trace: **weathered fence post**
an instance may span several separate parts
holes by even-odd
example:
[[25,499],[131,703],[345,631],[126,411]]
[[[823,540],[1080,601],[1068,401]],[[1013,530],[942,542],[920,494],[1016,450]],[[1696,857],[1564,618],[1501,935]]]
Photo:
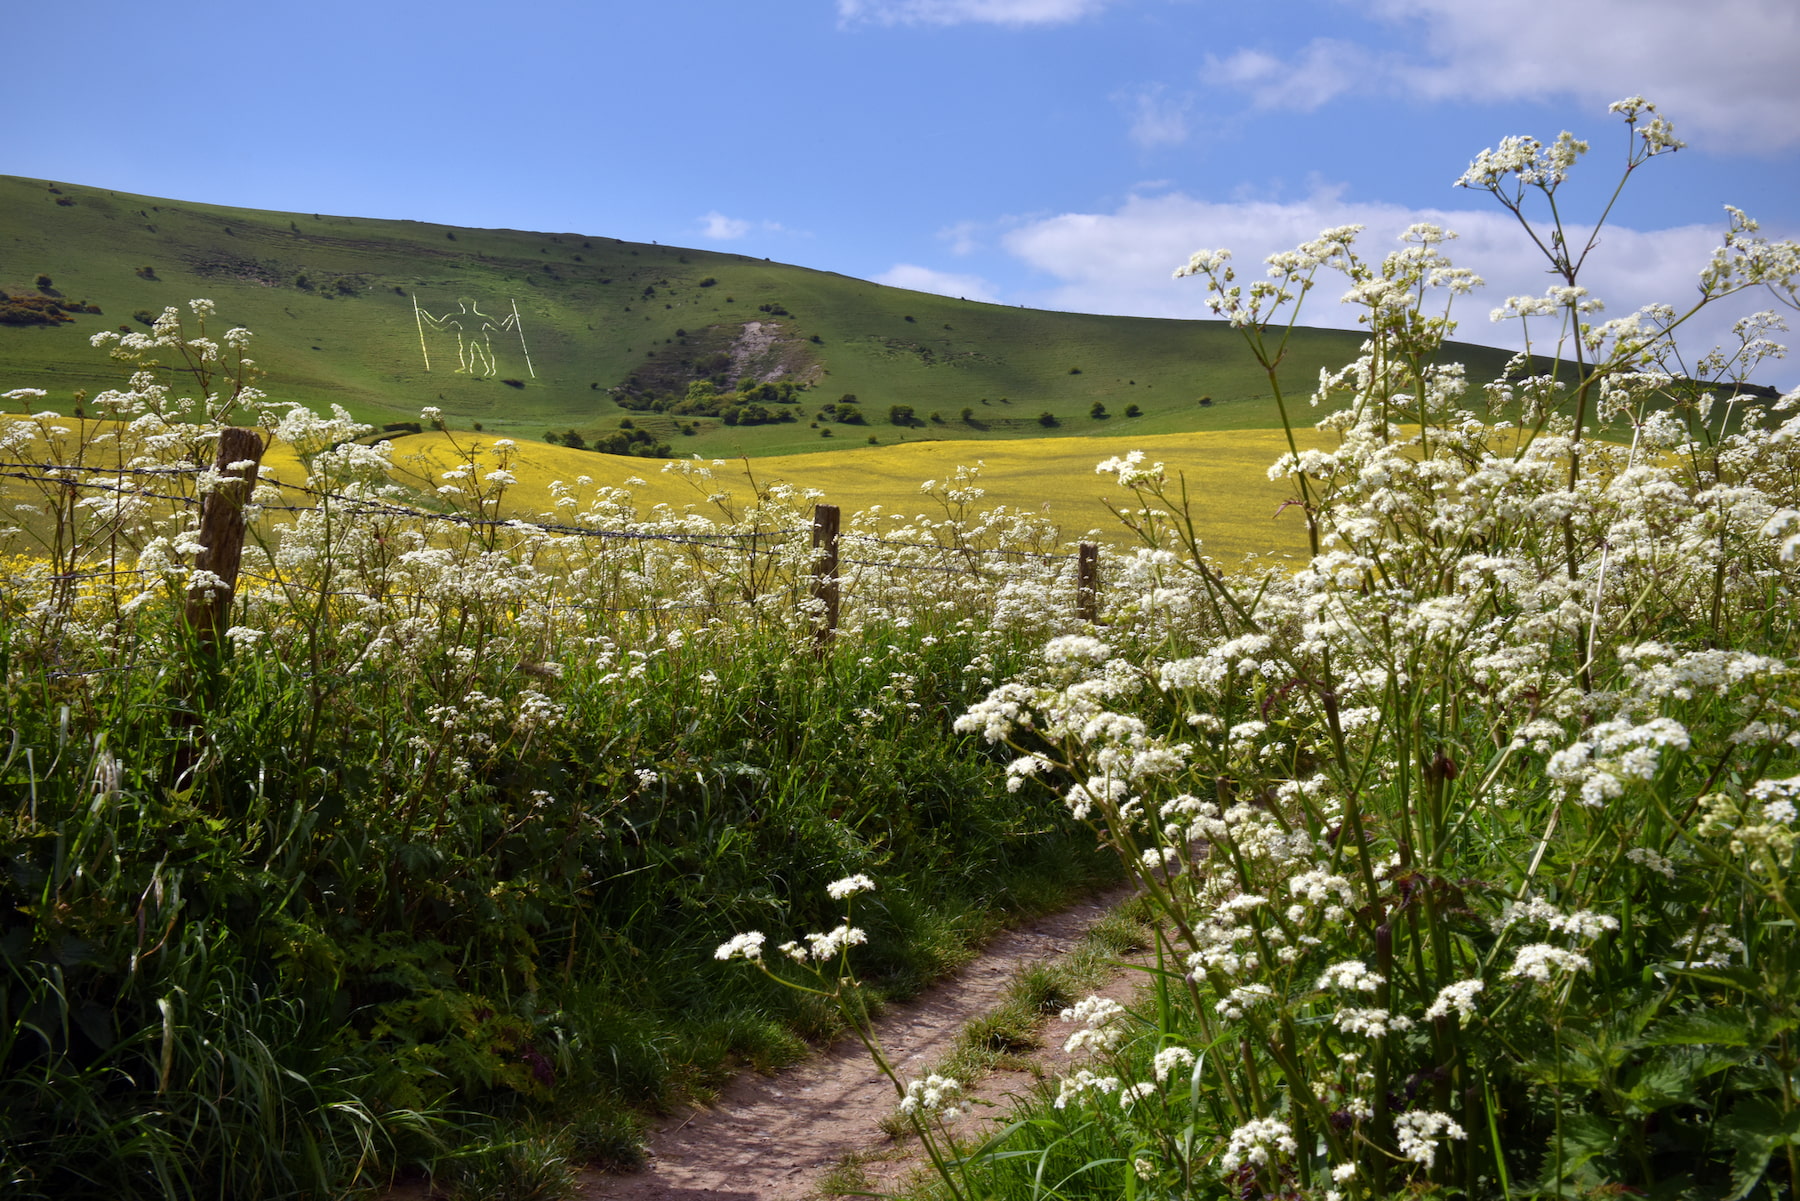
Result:
[[1097,544],[1084,542],[1080,544],[1077,565],[1076,607],[1078,619],[1090,623],[1098,623],[1098,593]]
[[253,492],[264,447],[261,437],[251,430],[232,427],[221,430],[214,470],[225,479],[203,497],[195,565],[196,577],[186,597],[185,617],[202,650],[210,650],[224,636],[230,603],[236,589],[245,530],[243,511]]
[[815,506],[812,530],[812,544],[814,555],[813,598],[823,604],[815,636],[818,650],[821,654],[834,636],[838,626],[840,598],[839,579],[839,547],[840,511],[838,506],[821,504]]

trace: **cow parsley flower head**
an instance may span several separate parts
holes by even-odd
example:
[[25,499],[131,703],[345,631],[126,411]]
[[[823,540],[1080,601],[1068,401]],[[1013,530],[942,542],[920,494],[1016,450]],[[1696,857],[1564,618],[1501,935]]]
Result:
[[1086,1069],[1080,1069],[1072,1075],[1061,1078],[1059,1092],[1053,1106],[1058,1109],[1063,1109],[1086,1093],[1092,1092],[1108,1096],[1120,1089],[1121,1081],[1116,1077],[1101,1077]]
[[1219,1163],[1226,1174],[1234,1172],[1247,1163],[1260,1166],[1270,1163],[1271,1152],[1291,1156],[1299,1148],[1289,1125],[1276,1119],[1265,1118],[1249,1121],[1232,1132],[1227,1150]]
[[1119,1105],[1122,1110],[1129,1111],[1135,1102],[1156,1092],[1156,1085],[1149,1082],[1142,1082],[1122,1088],[1119,1095]]
[[1322,989],[1339,988],[1373,993],[1385,981],[1385,977],[1372,971],[1359,961],[1344,961],[1331,966],[1320,977],[1317,986]]
[[1153,1069],[1156,1081],[1160,1083],[1166,1083],[1172,1073],[1181,1068],[1191,1067],[1195,1062],[1195,1055],[1186,1048],[1178,1046],[1170,1046],[1156,1053],[1153,1062]]
[[1474,997],[1486,987],[1481,979],[1475,978],[1456,982],[1442,988],[1433,1004],[1426,1011],[1425,1016],[1429,1021],[1448,1016],[1453,1011],[1457,1013],[1460,1024],[1465,1025],[1475,1012]]
[[724,961],[740,958],[760,964],[765,936],[758,931],[750,931],[736,935],[729,941],[719,946],[715,952],[715,958]]
[[1384,1009],[1371,1007],[1365,1008],[1348,1007],[1334,1012],[1332,1020],[1336,1026],[1347,1033],[1361,1034],[1371,1038],[1381,1038],[1391,1031],[1401,1031],[1412,1028],[1414,1022],[1404,1015],[1394,1014]]
[[1217,273],[1230,259],[1232,254],[1229,249],[1194,251],[1187,263],[1177,268],[1173,273],[1173,278],[1182,278],[1196,275]]
[[943,1121],[951,1121],[962,1115],[963,1110],[957,1103],[962,1090],[959,1080],[932,1073],[923,1080],[914,1080],[907,1083],[905,1096],[899,1101],[899,1111],[908,1116],[931,1114]]
[[1435,1164],[1436,1140],[1441,1137],[1467,1139],[1466,1131],[1447,1115],[1435,1111],[1419,1110],[1397,1114],[1394,1121],[1397,1147],[1404,1157],[1429,1168]]
[[865,931],[851,926],[846,922],[836,928],[823,934],[811,933],[804,936],[811,956],[815,961],[824,961],[835,958],[844,953],[852,946],[867,943]]
[[843,900],[863,892],[872,891],[876,886],[873,880],[865,874],[858,873],[835,881],[827,886],[828,896],[834,900]]
[[1548,983],[1554,973],[1584,970],[1591,968],[1591,962],[1583,955],[1548,944],[1538,943],[1522,947],[1515,956],[1514,965],[1505,972],[1505,978],[1524,978],[1540,983]]
[[1084,1028],[1071,1035],[1065,1043],[1065,1051],[1073,1055],[1084,1049],[1111,1050],[1118,1044],[1123,1032],[1117,1027],[1127,1011],[1114,1000],[1096,995],[1091,995],[1073,1007],[1064,1009],[1059,1016],[1061,1021],[1082,1023]]

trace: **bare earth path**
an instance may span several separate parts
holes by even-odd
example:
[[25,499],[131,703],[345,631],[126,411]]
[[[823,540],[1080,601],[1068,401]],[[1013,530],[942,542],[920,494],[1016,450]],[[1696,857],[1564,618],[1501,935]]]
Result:
[[[897,1102],[891,1084],[877,1073],[859,1043],[846,1037],[815,1058],[768,1078],[747,1073],[724,1088],[715,1107],[668,1118],[649,1138],[650,1165],[640,1172],[620,1175],[585,1173],[578,1196],[585,1201],[628,1199],[647,1201],[790,1201],[811,1195],[820,1177],[847,1154],[881,1149],[887,1140],[878,1125]],[[1067,953],[1094,922],[1130,893],[1122,887],[998,936],[965,970],[907,1003],[890,1007],[877,1024],[879,1039],[904,1080],[921,1074],[947,1054],[964,1024],[998,1006],[1013,975],[1026,965]]]

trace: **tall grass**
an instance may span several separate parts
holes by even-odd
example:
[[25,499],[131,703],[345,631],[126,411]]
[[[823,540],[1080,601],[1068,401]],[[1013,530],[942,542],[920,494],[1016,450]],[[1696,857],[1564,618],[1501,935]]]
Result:
[[[112,346],[132,368],[131,386],[93,399],[105,423],[43,416],[0,424],[8,457],[36,464],[40,509],[21,522],[1,599],[0,834],[0,1156],[11,1196],[333,1196],[416,1167],[459,1189],[555,1190],[571,1154],[630,1162],[635,1111],[705,1092],[740,1062],[769,1068],[836,1027],[830,1012],[703,964],[702,951],[742,922],[817,916],[813,885],[864,868],[896,880],[871,918],[873,969],[885,992],[904,993],[940,973],[1008,911],[1041,906],[1109,870],[1052,800],[994,801],[1000,761],[949,726],[1046,631],[1074,626],[1072,566],[1045,525],[1005,513],[976,518],[973,479],[940,488],[936,515],[855,525],[842,629],[818,652],[805,496],[691,466],[695,506],[639,517],[628,494],[571,481],[542,525],[502,522],[510,446],[471,442],[428,497],[393,485],[385,449],[360,446],[354,422],[270,406],[256,389],[244,331],[208,338],[204,303]],[[194,496],[208,488],[209,439],[226,422],[252,422],[291,447],[308,473],[304,489],[264,484],[223,649],[200,646],[182,619],[192,574]],[[546,1139],[544,1121],[585,1135]]]

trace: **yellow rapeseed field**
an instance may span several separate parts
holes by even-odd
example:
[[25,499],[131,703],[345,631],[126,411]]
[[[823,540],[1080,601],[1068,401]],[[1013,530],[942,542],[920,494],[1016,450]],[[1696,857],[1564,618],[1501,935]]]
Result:
[[[722,462],[710,461],[717,485],[747,498],[751,474],[758,484],[784,483],[818,491],[849,514],[879,506],[890,514],[943,516],[921,487],[927,481],[944,481],[960,467],[978,467],[986,495],[977,507],[999,506],[1045,515],[1070,541],[1090,537],[1122,546],[1129,539],[1106,505],[1128,505],[1132,499],[1111,476],[1096,475],[1096,464],[1135,449],[1185,475],[1208,553],[1229,563],[1249,554],[1302,553],[1305,535],[1297,511],[1281,511],[1289,486],[1269,481],[1265,471],[1286,447],[1278,429],[1150,435],[1134,439],[1068,437],[1022,440],[919,442]],[[523,440],[504,450],[517,481],[506,490],[504,509],[510,515],[532,520],[553,513],[550,483],[589,477],[588,496],[599,487],[628,487],[641,516],[661,505],[710,511],[700,490],[663,461],[609,455]],[[392,447],[398,481],[429,491],[471,451],[482,465],[494,465],[501,450],[492,436],[460,432],[403,436]],[[277,442],[265,453],[261,476],[298,484],[305,474],[291,448]],[[42,501],[29,483],[0,477],[0,496],[10,517],[34,524],[13,505]],[[40,457],[46,447],[37,439],[29,458]]]
[[[730,461],[713,467],[716,481],[743,495],[749,494],[746,471],[760,484],[783,483],[819,491],[848,514],[878,505],[889,513],[943,515],[921,491],[925,481],[943,481],[960,466],[979,467],[984,507],[994,505],[1045,514],[1070,541],[1092,535],[1117,545],[1129,537],[1105,505],[1129,505],[1133,498],[1110,476],[1096,475],[1096,464],[1134,449],[1186,476],[1207,553],[1229,563],[1249,554],[1304,553],[1304,529],[1297,511],[1280,511],[1291,489],[1267,478],[1267,468],[1287,447],[1279,429],[1153,435],[1130,440],[1076,438],[912,443]],[[509,452],[517,482],[507,490],[507,509],[525,518],[551,511],[551,481],[572,483],[585,474],[597,488],[628,486],[642,515],[658,505],[707,509],[703,496],[681,474],[664,470],[664,461],[608,455],[533,442],[519,442]],[[430,475],[452,468],[471,447],[481,446],[483,462],[491,461],[493,440],[461,432],[407,436],[395,441],[393,454],[406,482],[422,486]]]

